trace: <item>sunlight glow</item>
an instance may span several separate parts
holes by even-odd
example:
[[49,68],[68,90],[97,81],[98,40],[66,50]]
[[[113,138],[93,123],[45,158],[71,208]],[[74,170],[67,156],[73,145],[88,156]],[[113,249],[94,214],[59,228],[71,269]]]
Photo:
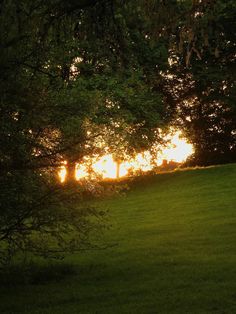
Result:
[[[115,179],[123,177],[135,172],[140,171],[144,172],[152,170],[154,166],[153,161],[153,157],[149,151],[145,151],[145,152],[137,154],[133,159],[119,163],[114,160],[112,154],[108,154],[101,157],[94,158],[88,158],[84,162],[80,164],[76,164],[75,169],[75,176],[76,180],[87,179],[99,179],[97,178],[105,179],[109,178],[111,179]],[[193,146],[187,142],[185,138],[182,137],[181,131],[175,131],[174,133],[167,135],[164,139],[168,141],[168,144],[159,150],[156,159],[154,157],[155,164],[160,167],[164,165],[164,160],[167,164],[171,162],[180,163],[185,161],[193,152]],[[65,182],[66,178],[66,161],[61,168],[58,174],[61,182]]]
[[157,165],[159,165],[160,166],[163,162],[163,160],[167,160],[167,162],[173,161],[179,163],[180,163],[184,162],[187,158],[193,154],[193,148],[192,144],[188,143],[185,138],[181,138],[181,131],[177,131],[174,135],[169,135],[164,139],[169,140],[170,140],[170,143],[166,146],[168,147],[163,148],[158,156],[157,161]]
[[75,169],[75,176],[76,180],[79,180],[83,178],[89,177],[89,175],[86,165],[84,165],[76,164]]
[[66,161],[63,162],[64,165],[60,167],[60,169],[58,173],[59,178],[61,183],[64,183],[66,179],[67,172],[66,168],[65,164],[66,166]]
[[116,178],[117,165],[116,164],[113,159],[112,155],[109,154],[104,156],[95,163],[92,166],[93,170],[99,175],[101,175],[103,179],[106,178]]
[[144,172],[149,171],[153,168],[153,164],[152,166],[151,161],[152,158],[150,152],[147,151],[142,153],[137,154],[133,160],[131,160],[130,164],[130,168],[134,171],[139,171],[139,170]]

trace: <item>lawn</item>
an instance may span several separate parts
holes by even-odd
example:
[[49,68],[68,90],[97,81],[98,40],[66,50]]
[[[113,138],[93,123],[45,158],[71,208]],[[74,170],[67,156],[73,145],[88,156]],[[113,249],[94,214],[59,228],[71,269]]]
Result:
[[[139,179],[125,196],[115,197],[102,201],[99,206],[109,208],[109,219],[112,226],[104,235],[104,242],[112,246],[104,250],[95,250],[67,257],[63,262],[58,263],[55,269],[66,271],[64,276],[50,276],[49,268],[42,270],[36,282],[12,284],[0,284],[0,313],[104,313],[194,313],[199,314],[204,313],[225,314],[236,313],[236,165],[227,165],[201,169],[195,169],[163,174]],[[44,278],[48,276],[45,280],[40,280],[40,276]]]

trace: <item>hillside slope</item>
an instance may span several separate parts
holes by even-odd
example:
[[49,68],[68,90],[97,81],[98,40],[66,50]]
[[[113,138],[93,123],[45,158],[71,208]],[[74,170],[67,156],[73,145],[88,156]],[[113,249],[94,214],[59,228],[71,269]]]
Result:
[[141,179],[136,182],[126,196],[104,201],[99,206],[109,208],[111,227],[104,236],[106,243],[115,245],[105,250],[93,251],[67,258],[64,263],[74,264],[77,273],[58,282],[50,281],[36,285],[29,285],[4,288],[0,286],[0,313],[105,313],[197,313],[236,313],[236,164],[202,169],[190,170],[158,175],[154,177]]

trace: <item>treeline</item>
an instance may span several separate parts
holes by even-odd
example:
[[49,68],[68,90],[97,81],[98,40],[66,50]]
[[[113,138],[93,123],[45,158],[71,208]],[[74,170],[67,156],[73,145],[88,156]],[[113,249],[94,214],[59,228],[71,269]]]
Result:
[[72,178],[74,163],[91,154],[112,153],[119,161],[127,154],[131,155],[149,148],[162,139],[157,129],[165,130],[172,126],[180,127],[195,148],[195,154],[189,163],[202,165],[236,161],[236,151],[235,63],[236,55],[235,30],[236,3],[232,0],[182,1],[140,0],[136,1],[96,0],[67,1],[61,0],[33,1],[1,0],[0,5],[0,45],[1,49],[0,66],[0,229],[0,255],[5,262],[19,250],[45,256],[53,256],[68,250],[83,249],[91,244],[90,233],[104,225],[104,214],[94,209],[83,207],[81,200],[83,194],[82,187],[69,182],[67,186],[59,187],[54,173],[65,159],[68,163],[68,171]]

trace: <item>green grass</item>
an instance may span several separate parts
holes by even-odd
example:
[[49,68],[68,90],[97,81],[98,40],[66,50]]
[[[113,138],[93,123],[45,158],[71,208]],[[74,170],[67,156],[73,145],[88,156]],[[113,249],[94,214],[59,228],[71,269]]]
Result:
[[236,165],[223,166],[161,174],[154,177],[145,178],[136,182],[126,196],[104,200],[101,205],[110,209],[110,220],[112,227],[104,236],[105,242],[116,245],[105,250],[87,252],[66,258],[63,263],[72,265],[76,272],[57,280],[52,279],[24,284],[0,286],[0,313],[105,313],[181,313],[216,313],[225,314],[236,313]]

